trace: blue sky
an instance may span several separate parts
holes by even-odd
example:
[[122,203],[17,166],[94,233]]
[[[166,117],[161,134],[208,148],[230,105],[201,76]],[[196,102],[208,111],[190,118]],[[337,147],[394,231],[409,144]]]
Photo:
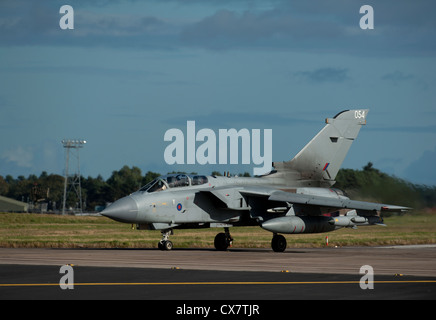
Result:
[[[244,171],[252,172],[252,166],[234,165],[166,165],[163,152],[170,142],[163,141],[167,129],[176,128],[186,131],[187,120],[196,120],[196,129],[209,128],[218,132],[219,128],[272,129],[272,158],[276,161],[289,160],[323,127],[325,119],[345,109],[370,108],[366,123],[343,164],[344,168],[360,169],[370,161],[379,169],[415,183],[436,184],[436,91],[436,26],[434,1],[344,1],[226,0],[68,1],[5,0],[0,3],[0,175],[25,176],[43,172],[63,174],[65,163],[61,140],[65,138],[85,139],[89,142],[81,151],[81,174],[108,178],[113,171],[127,165],[164,173],[175,170],[209,173],[213,170],[237,172]],[[366,3],[374,8],[374,30],[361,30],[359,8]],[[59,9],[66,3],[74,8],[74,30],[61,30]]]

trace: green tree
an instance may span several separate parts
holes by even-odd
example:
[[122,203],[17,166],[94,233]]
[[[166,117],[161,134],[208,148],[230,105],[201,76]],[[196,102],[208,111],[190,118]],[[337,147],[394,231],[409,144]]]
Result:
[[142,186],[146,185],[147,184],[156,178],[162,175],[156,172],[148,171],[147,172],[142,180]]
[[96,179],[89,176],[87,179],[83,179],[81,184],[83,193],[86,195],[87,203],[87,209],[92,211],[97,206],[104,206],[108,202],[114,201],[108,196],[109,187],[108,185],[101,175],[98,175]]
[[109,197],[112,202],[131,193],[137,190],[141,187],[142,181],[142,174],[140,168],[133,166],[131,169],[127,166],[123,166],[123,168],[118,171],[113,171],[112,175],[107,181],[109,188]]
[[0,176],[0,195],[5,196],[8,194],[9,189],[9,185],[5,179],[4,180],[3,176]]

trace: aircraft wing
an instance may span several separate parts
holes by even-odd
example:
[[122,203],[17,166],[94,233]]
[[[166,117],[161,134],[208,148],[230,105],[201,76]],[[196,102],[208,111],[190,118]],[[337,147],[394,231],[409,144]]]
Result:
[[393,205],[384,204],[361,201],[352,200],[346,197],[328,197],[319,195],[295,193],[287,192],[279,190],[266,190],[256,189],[252,190],[248,189],[240,190],[241,194],[254,197],[268,197],[268,201],[273,201],[288,202],[294,204],[325,207],[340,209],[352,209],[368,211],[401,211],[410,210],[411,208]]
[[213,206],[224,209],[242,210],[246,210],[247,208],[242,206],[242,200],[241,202],[242,197],[240,191],[243,187],[219,187],[215,188],[201,190],[199,193],[207,196],[210,201],[211,199]]

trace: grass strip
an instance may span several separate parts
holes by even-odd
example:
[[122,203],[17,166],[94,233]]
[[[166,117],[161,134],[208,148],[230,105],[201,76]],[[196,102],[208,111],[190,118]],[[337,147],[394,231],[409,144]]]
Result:
[[[116,222],[104,217],[96,216],[81,216],[42,214],[0,213],[0,247],[53,248],[148,248],[155,248],[161,237],[160,231],[138,231],[130,225]],[[360,227],[356,230],[345,228],[329,233],[285,235],[287,239],[289,248],[325,247],[325,236],[329,237],[329,246],[370,246],[391,245],[436,244],[436,214],[416,213],[385,218],[386,227],[376,226]],[[175,230],[171,239],[176,248],[214,248],[214,238],[217,233],[222,232],[222,228]],[[230,231],[234,239],[233,246],[237,248],[270,248],[272,234],[258,227],[232,227]]]

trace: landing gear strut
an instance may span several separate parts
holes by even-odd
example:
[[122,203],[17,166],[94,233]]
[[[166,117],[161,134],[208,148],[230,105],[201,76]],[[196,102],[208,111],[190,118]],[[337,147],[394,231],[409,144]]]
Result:
[[214,245],[217,251],[223,251],[227,250],[228,247],[232,245],[233,238],[231,237],[228,226],[224,228],[225,232],[223,233],[221,233],[217,234],[214,240]]
[[287,244],[286,238],[284,236],[274,233],[271,244],[271,246],[274,252],[284,252],[286,248]]
[[169,235],[173,235],[174,234],[172,229],[161,230],[162,238],[158,244],[158,248],[161,250],[168,251],[172,249],[173,248],[173,244],[169,239]]

